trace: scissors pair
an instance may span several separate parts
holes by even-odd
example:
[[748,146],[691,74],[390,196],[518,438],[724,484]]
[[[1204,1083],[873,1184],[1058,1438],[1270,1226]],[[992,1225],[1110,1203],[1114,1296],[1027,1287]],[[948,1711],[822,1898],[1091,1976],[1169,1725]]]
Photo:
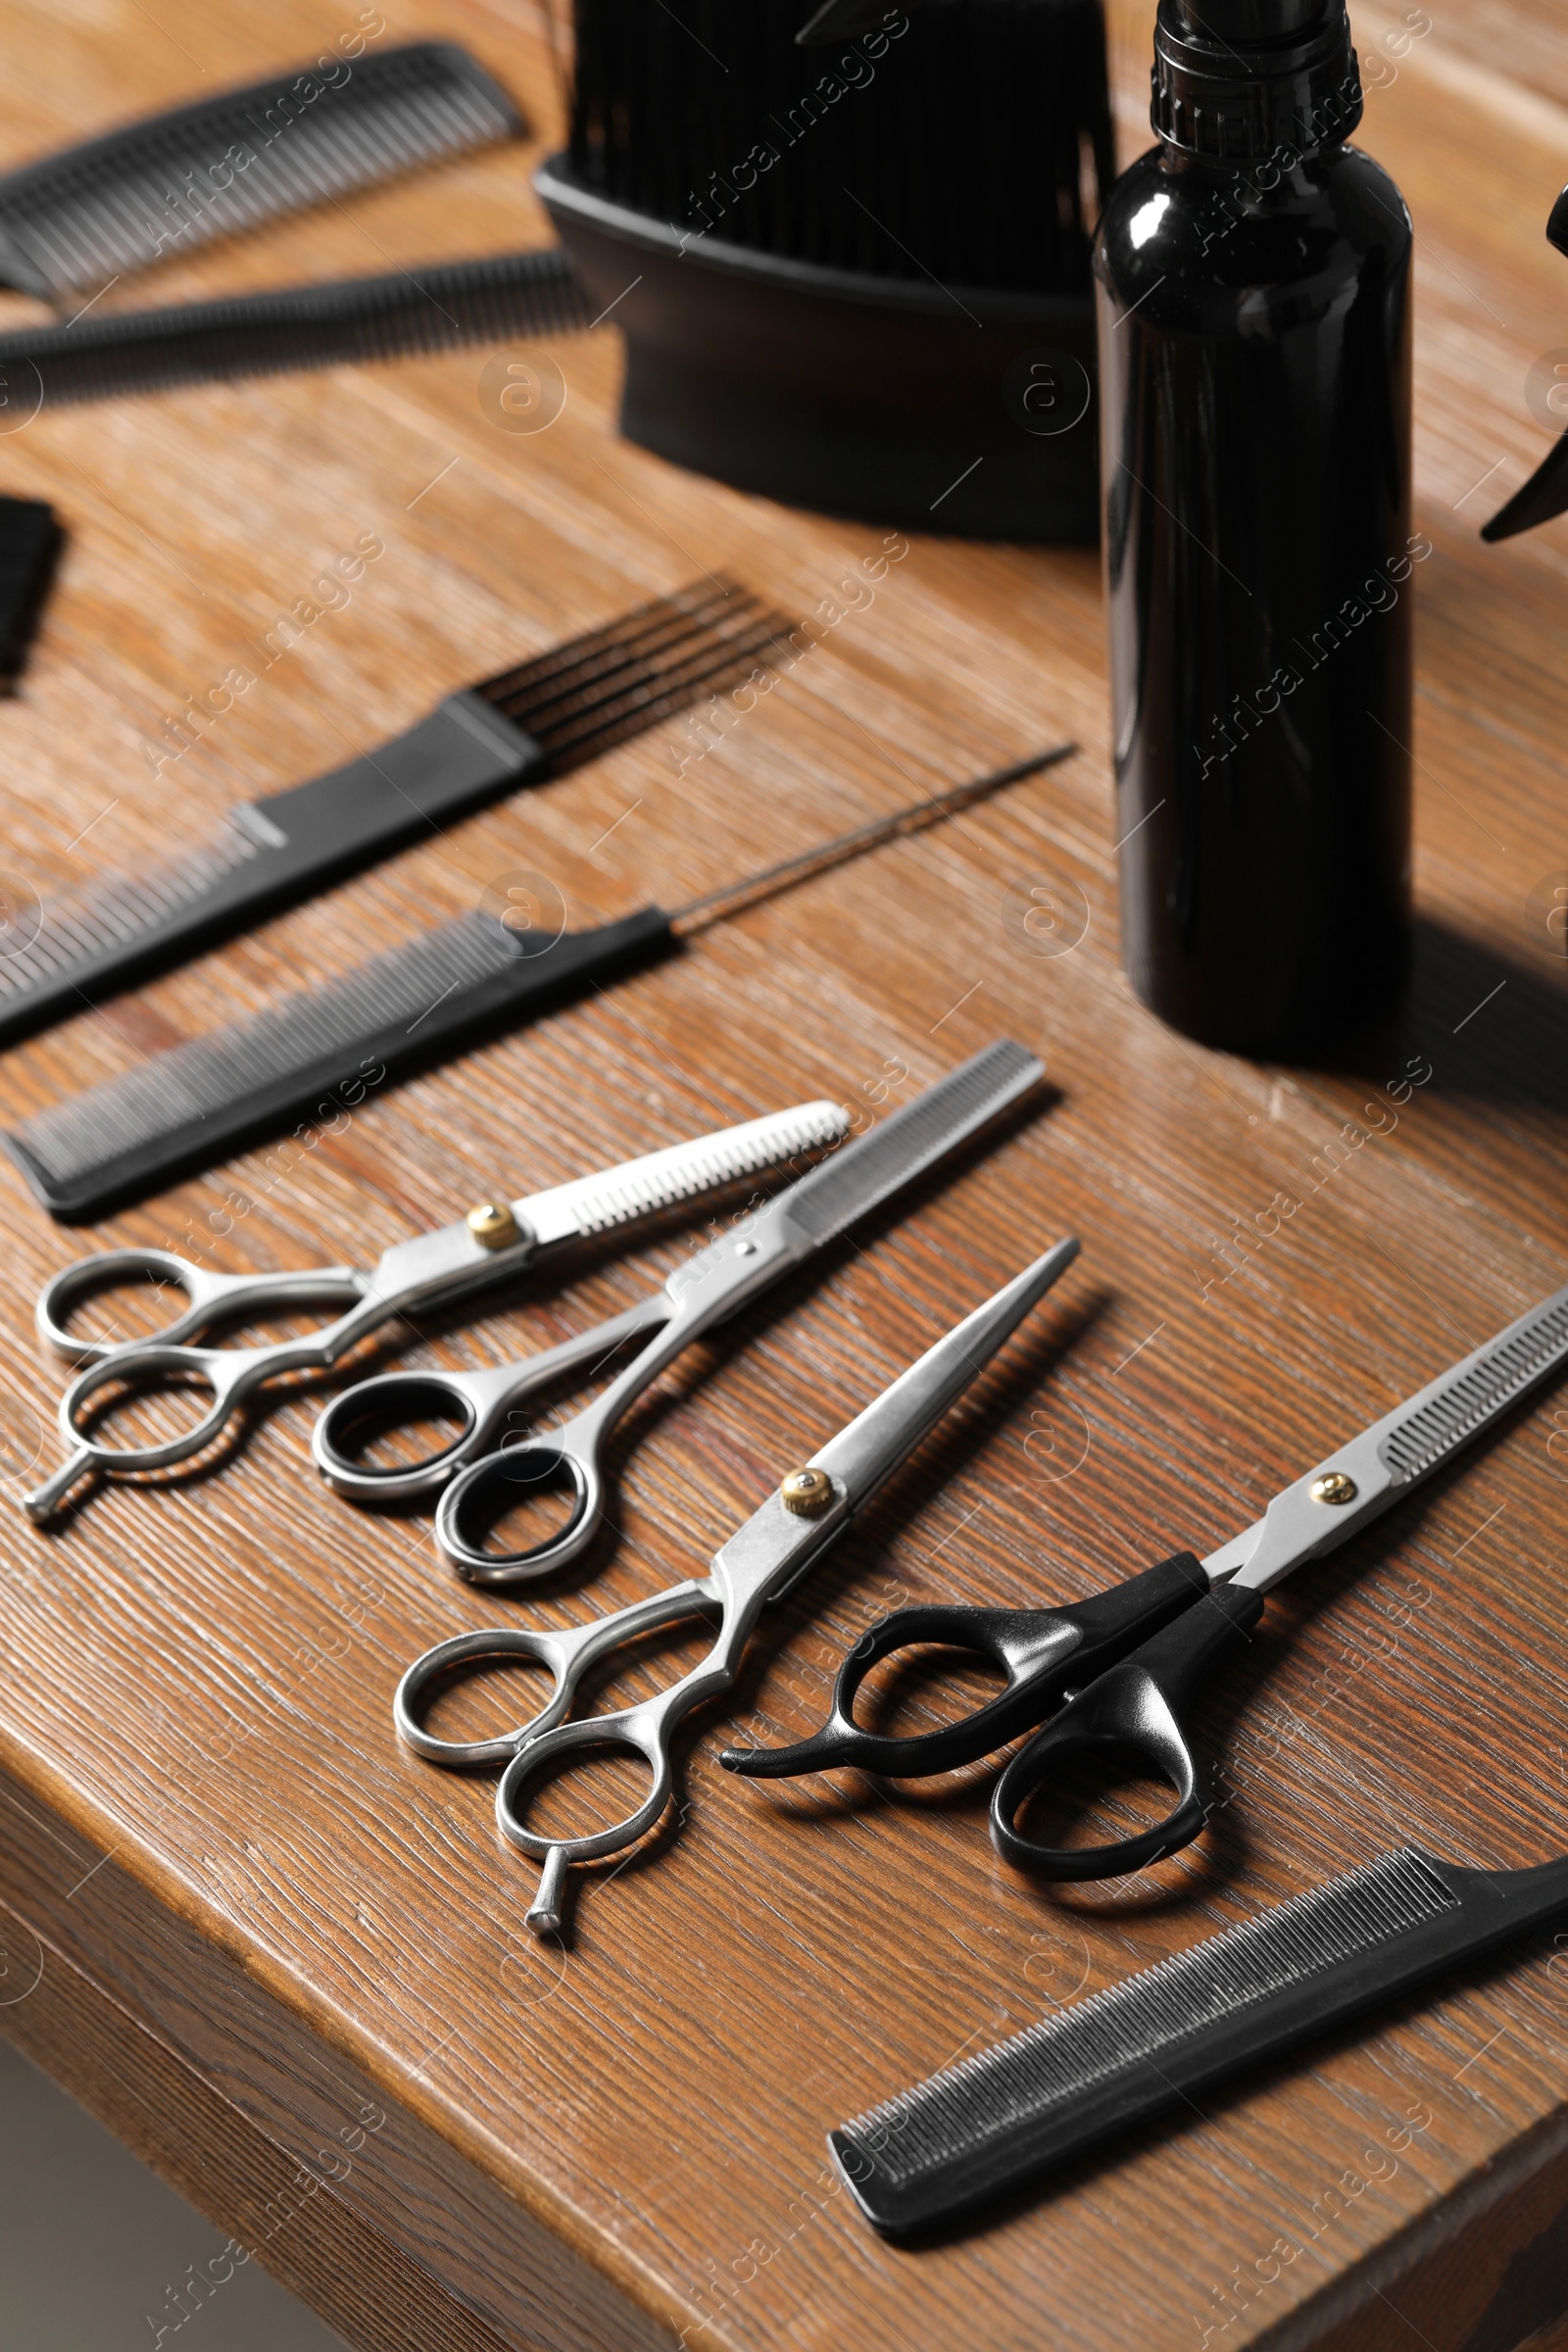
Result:
[[[1043,1076],[1042,1065],[1017,1045],[1004,1041],[977,1055],[742,1220],[629,1310],[543,1356],[477,1373],[399,1372],[365,1382],[334,1400],[317,1422],[313,1443],[317,1464],[338,1490],[363,1498],[441,1490],[435,1524],[436,1545],[449,1564],[471,1583],[505,1588],[559,1571],[583,1555],[601,1522],[606,1494],[605,1449],[611,1434],[638,1397],[692,1343],[789,1274],[865,1214],[934,1166]],[[585,1409],[545,1437],[531,1436],[488,1451],[517,1401],[572,1365],[596,1365],[634,1338],[645,1345]],[[356,1438],[362,1427],[427,1422],[443,1414],[465,1425],[458,1440],[415,1466],[383,1471],[357,1458]],[[535,1523],[543,1510],[554,1510],[553,1532],[528,1544],[503,1539],[514,1510]]]
[[[672,1792],[672,1734],[688,1712],[729,1686],[762,1606],[786,1592],[844,1532],[896,1469],[907,1458],[1076,1256],[1079,1244],[1069,1238],[1045,1254],[938,1342],[808,1463],[791,1473],[713,1557],[709,1571],[580,1627],[556,1632],[505,1627],[461,1635],[435,1645],[407,1671],[396,1693],[394,1712],[398,1735],[422,1758],[451,1768],[504,1765],[496,1801],[498,1826],[511,1844],[540,1860],[544,1870],[527,1921],[541,1936],[560,1929],[566,1868],[628,1848],[658,1825]],[[653,1782],[645,1801],[613,1827],[574,1837],[551,1838],[530,1831],[525,1818],[529,1786],[566,1755],[608,1747],[628,1750],[648,1766]],[[655,1629],[717,1610],[720,1622],[708,1654],[690,1673],[655,1698],[604,1715],[565,1722],[582,1676],[609,1654]],[[437,1687],[467,1671],[517,1658],[542,1663],[554,1677],[553,1696],[525,1725],[504,1736],[466,1742],[440,1739],[423,1727],[422,1708]]]
[[[1430,1474],[1568,1360],[1567,1287],[1547,1298],[1275,1495],[1264,1516],[1202,1560],[1185,1550],[1085,1601],[1052,1610],[919,1606],[899,1611],[869,1630],[840,1666],[829,1724],[811,1739],[783,1748],[727,1750],[719,1762],[751,1778],[776,1778],[851,1766],[890,1778],[920,1777],[966,1767],[1053,1717],[1005,1765],[994,1789],[990,1826],[1000,1851],[1050,1881],[1085,1881],[1134,1872],[1190,1843],[1203,1828],[1211,1804],[1184,1719],[1203,1680],[1246,1643],[1264,1611],[1264,1595],[1297,1569],[1331,1552]],[[920,1736],[887,1739],[858,1726],[855,1699],[871,1669],[896,1653],[934,1646],[979,1656],[1005,1675],[1005,1689],[970,1716]],[[1127,1768],[1126,1781],[1154,1778],[1173,1789],[1175,1805],[1158,1825],[1113,1842],[1062,1848],[1047,1845],[1018,1827],[1026,1805],[1065,1768],[1086,1758]]]
[[[371,1332],[402,1313],[441,1306],[514,1276],[562,1245],[633,1219],[839,1140],[850,1123],[841,1106],[819,1101],[715,1132],[514,1202],[478,1206],[464,1219],[386,1250],[372,1272],[341,1266],[239,1276],[213,1274],[166,1250],[129,1249],[97,1252],[64,1269],[42,1290],[36,1316],[39,1335],[58,1351],[86,1364],[61,1398],[59,1424],[70,1457],[51,1479],[22,1500],[28,1517],[43,1522],[86,1473],[125,1474],[165,1468],[205,1448],[254,1390],[284,1374],[329,1368]],[[210,1407],[179,1435],[161,1444],[120,1447],[85,1436],[80,1423],[91,1405],[114,1391],[157,1382],[192,1384],[211,1397]],[[185,1298],[185,1309],[162,1331],[126,1342],[85,1341],[68,1329],[69,1317],[94,1294],[135,1281],[173,1286]],[[192,1345],[215,1327],[305,1306],[344,1304],[339,1318],[303,1337],[251,1348],[217,1348]],[[613,1323],[536,1357],[516,1396],[593,1358],[622,1335]],[[432,1375],[409,1376],[429,1388]]]

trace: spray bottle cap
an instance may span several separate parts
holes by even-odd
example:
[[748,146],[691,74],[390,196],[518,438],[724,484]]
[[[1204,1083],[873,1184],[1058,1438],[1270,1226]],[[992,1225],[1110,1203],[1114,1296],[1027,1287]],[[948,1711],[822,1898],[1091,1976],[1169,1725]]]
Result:
[[1162,141],[1175,149],[1220,162],[1295,161],[1351,135],[1362,116],[1362,91],[1345,0],[1159,0],[1152,79],[1152,123]]

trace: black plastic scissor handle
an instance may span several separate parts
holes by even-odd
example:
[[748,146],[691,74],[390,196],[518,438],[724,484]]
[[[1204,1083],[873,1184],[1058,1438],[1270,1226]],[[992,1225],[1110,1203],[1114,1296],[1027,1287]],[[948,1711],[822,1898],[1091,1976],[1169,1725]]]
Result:
[[[1196,1555],[1183,1551],[1096,1596],[1055,1610],[1015,1610],[956,1606],[915,1606],[896,1612],[870,1629],[845,1659],[836,1678],[832,1713],[822,1731],[789,1747],[726,1749],[718,1760],[747,1777],[789,1777],[850,1765],[892,1778],[917,1778],[958,1769],[994,1751],[1052,1712],[1071,1684],[1081,1684],[1208,1592],[1208,1581]],[[884,1737],[864,1731],[854,1720],[855,1700],[872,1667],[898,1651],[935,1644],[969,1652],[1003,1668],[1008,1687],[973,1713],[937,1731],[909,1737]]]
[[[1118,1876],[1135,1871],[1191,1842],[1204,1826],[1210,1804],[1202,1775],[1180,1718],[1188,1702],[1210,1669],[1243,1643],[1263,1613],[1263,1595],[1254,1590],[1222,1585],[1082,1690],[1007,1763],[994,1790],[991,1812],[992,1836],[1001,1853],[1049,1880],[1067,1882]],[[1052,1848],[1020,1833],[1016,1820],[1029,1798],[1071,1759],[1111,1754],[1143,1767],[1172,1787],[1177,1801],[1165,1819],[1148,1831],[1108,1845]]]

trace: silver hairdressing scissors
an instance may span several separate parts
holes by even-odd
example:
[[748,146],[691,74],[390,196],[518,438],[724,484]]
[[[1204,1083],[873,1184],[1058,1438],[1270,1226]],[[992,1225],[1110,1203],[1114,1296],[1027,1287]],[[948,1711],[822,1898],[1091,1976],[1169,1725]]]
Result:
[[[623,1313],[544,1357],[474,1374],[424,1372],[386,1375],[343,1393],[317,1421],[313,1442],[317,1464],[338,1490],[363,1498],[442,1489],[435,1521],[436,1544],[448,1563],[472,1583],[507,1587],[557,1571],[583,1555],[602,1517],[606,1484],[604,1454],[610,1435],[640,1395],[695,1341],[798,1267],[851,1225],[948,1155],[1043,1076],[1042,1065],[1022,1048],[1004,1040],[980,1054],[782,1192],[672,1274],[662,1288]],[[586,1408],[547,1436],[529,1436],[490,1451],[517,1399],[569,1367],[599,1363],[622,1343],[638,1337],[645,1345]],[[459,1439],[419,1464],[386,1471],[367,1465],[353,1452],[356,1432],[369,1423],[425,1421],[444,1412],[464,1424]],[[559,1517],[555,1533],[527,1545],[502,1542],[501,1524],[508,1510],[538,1505],[549,1498]]]
[[[1079,1252],[1071,1238],[1048,1251],[937,1343],[807,1464],[792,1472],[714,1556],[708,1576],[687,1580],[582,1627],[556,1632],[505,1627],[461,1635],[432,1647],[403,1676],[393,1704],[397,1732],[423,1758],[452,1768],[504,1765],[496,1802],[498,1826],[510,1843],[541,1860],[544,1872],[527,1921],[541,1936],[560,1928],[566,1867],[627,1848],[658,1825],[672,1789],[671,1738],[685,1714],[731,1684],[744,1647],[764,1604],[786,1592],[833,1543],[957,1398]],[[564,1838],[531,1832],[525,1818],[528,1785],[566,1753],[607,1746],[629,1750],[649,1767],[653,1783],[645,1802],[610,1829]],[[721,1618],[711,1647],[698,1666],[656,1698],[605,1715],[564,1722],[582,1676],[597,1662],[649,1631],[717,1609]],[[443,1740],[424,1729],[420,1711],[435,1686],[467,1669],[512,1657],[543,1663],[554,1676],[554,1696],[527,1724],[502,1737],[466,1741]]]
[[[211,1273],[168,1250],[129,1249],[97,1252],[64,1269],[45,1286],[37,1305],[37,1329],[57,1351],[86,1362],[60,1401],[59,1422],[70,1458],[45,1484],[22,1499],[28,1517],[44,1521],[87,1471],[122,1475],[170,1466],[205,1448],[253,1391],[283,1374],[329,1368],[371,1331],[404,1312],[446,1304],[516,1274],[560,1245],[646,1214],[841,1139],[850,1122],[841,1106],[820,1101],[733,1126],[513,1202],[476,1207],[465,1219],[388,1249],[371,1272],[341,1266],[236,1276]],[[161,1381],[193,1382],[212,1396],[210,1408],[188,1428],[163,1444],[117,1447],[83,1435],[81,1417],[110,1389]],[[67,1328],[67,1318],[93,1294],[136,1280],[174,1286],[185,1298],[185,1309],[161,1331],[125,1342],[84,1341]],[[251,1348],[193,1345],[215,1326],[302,1306],[337,1304],[347,1311],[315,1332]],[[649,1319],[637,1311],[532,1358],[523,1381],[512,1374],[514,1396],[582,1364]]]

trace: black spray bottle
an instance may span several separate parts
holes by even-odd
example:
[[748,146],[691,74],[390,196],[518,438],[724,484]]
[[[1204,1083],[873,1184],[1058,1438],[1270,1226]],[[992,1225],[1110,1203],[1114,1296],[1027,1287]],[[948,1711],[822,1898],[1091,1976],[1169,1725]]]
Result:
[[1414,568],[1432,550],[1410,521],[1410,222],[1398,190],[1378,165],[1346,142],[1361,118],[1361,86],[1344,0],[1158,0],[1152,120],[1159,141],[1113,188],[1097,239],[1105,524],[1124,962],[1139,998],[1173,1025],[1207,1044],[1267,1054],[1331,1044],[1386,1009],[1398,993],[1409,951],[1410,620]]

